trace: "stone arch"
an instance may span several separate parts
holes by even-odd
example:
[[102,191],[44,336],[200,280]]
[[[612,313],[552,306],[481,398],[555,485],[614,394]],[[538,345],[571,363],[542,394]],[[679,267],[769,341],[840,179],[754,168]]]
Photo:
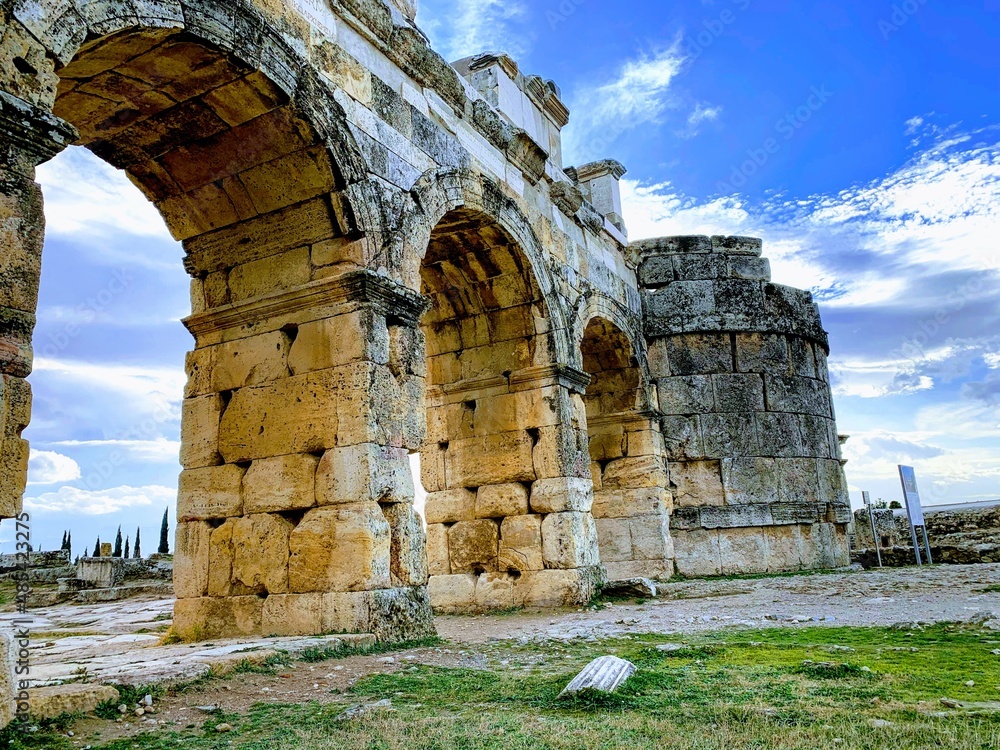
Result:
[[[42,242],[40,194],[33,180],[33,167],[75,139],[127,174],[159,208],[174,236],[184,242],[194,310],[185,323],[197,342],[187,361],[175,567],[175,628],[189,638],[268,633],[372,632],[383,638],[404,638],[431,633],[422,534],[404,507],[412,503],[412,484],[395,469],[407,466],[404,446],[421,442],[402,421],[411,375],[389,351],[395,323],[415,325],[423,308],[420,298],[368,271],[382,216],[365,164],[328,86],[288,41],[292,34],[242,1],[184,0],[77,2],[16,3],[4,33],[21,33],[28,48],[42,51],[14,68],[51,86],[1,82],[0,126],[20,136],[0,144],[0,189],[12,195],[28,227],[19,229],[15,276],[29,278],[22,293],[0,292],[0,364],[2,368],[3,500],[21,493],[5,479],[12,467],[23,478],[27,448],[19,433],[28,422],[30,346]],[[18,454],[8,461],[8,441]]]
[[593,514],[596,520],[601,559],[611,580],[641,577],[660,579],[669,577],[673,570],[673,552],[669,531],[669,515],[672,507],[665,448],[644,356],[637,356],[636,345],[644,337],[626,332],[636,322],[623,307],[595,294],[581,308],[577,319],[580,324],[579,348],[582,368],[590,378],[585,397],[589,448],[594,495]]
[[590,512],[591,499],[580,374],[561,364],[561,353],[553,341],[552,300],[537,273],[524,243],[540,252],[521,214],[498,195],[490,197],[492,182],[475,176],[450,174],[430,179],[439,187],[418,191],[423,200],[438,198],[427,213],[435,223],[419,253],[421,292],[432,302],[423,322],[428,357],[427,384],[428,441],[420,455],[423,483],[429,493],[426,506],[431,604],[447,612],[500,609],[523,605],[567,604],[587,601],[595,589],[597,563],[596,531]]

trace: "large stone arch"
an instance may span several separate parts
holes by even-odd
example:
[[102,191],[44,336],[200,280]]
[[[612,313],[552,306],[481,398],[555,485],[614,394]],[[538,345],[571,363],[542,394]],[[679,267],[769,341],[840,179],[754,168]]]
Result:
[[673,573],[673,547],[668,529],[672,502],[664,443],[660,428],[655,391],[649,376],[644,336],[637,316],[615,300],[593,291],[579,301],[575,329],[581,368],[591,378],[585,396],[588,440],[594,495],[593,514],[596,522],[601,560],[612,581],[638,577],[665,579]]
[[430,633],[422,530],[413,525],[411,480],[395,468],[406,465],[406,446],[420,444],[424,430],[404,422],[409,374],[391,343],[395,327],[415,324],[424,306],[419,297],[368,271],[383,216],[368,170],[327,83],[289,41],[290,31],[244,2],[84,2],[14,3],[3,33],[20,35],[24,52],[14,62],[15,80],[0,83],[0,125],[17,136],[4,140],[0,170],[6,210],[14,215],[12,253],[2,270],[19,284],[1,297],[0,358],[3,374],[3,516],[15,513],[23,490],[28,446],[20,438],[30,411],[31,332],[33,328],[43,232],[39,188],[33,183],[33,167],[75,140],[128,174],[160,210],[174,236],[184,243],[194,311],[185,322],[197,342],[187,361],[175,569],[175,628],[186,637],[265,633],[372,632],[389,639]]

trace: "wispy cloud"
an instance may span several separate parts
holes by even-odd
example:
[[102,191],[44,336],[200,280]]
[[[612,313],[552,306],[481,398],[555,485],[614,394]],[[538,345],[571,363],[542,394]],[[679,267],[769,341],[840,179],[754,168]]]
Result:
[[25,497],[24,506],[26,511],[37,513],[69,513],[87,516],[109,515],[130,508],[153,507],[160,508],[175,501],[177,489],[162,486],[152,485],[141,487],[121,486],[116,488],[89,490],[66,486],[61,487],[57,491]]
[[696,136],[700,131],[701,126],[705,123],[717,120],[722,112],[722,108],[718,106],[711,106],[707,104],[699,102],[695,106],[694,110],[690,113],[687,119],[687,127],[681,136],[689,138]]
[[595,156],[596,152],[627,131],[645,124],[659,121],[664,113],[677,104],[671,95],[671,86],[686,62],[677,42],[669,47],[652,54],[643,54],[624,63],[613,77],[601,84],[576,90],[570,98],[570,109],[579,115],[564,133],[567,152],[584,159]]
[[57,452],[36,450],[32,449],[30,454],[28,478],[28,485],[48,485],[74,481],[81,478],[81,470],[79,464],[72,458]]
[[527,10],[525,3],[514,0],[461,0],[446,2],[429,1],[420,3],[417,19],[418,26],[435,42],[435,46],[450,62],[487,51],[504,51],[516,58],[523,56],[528,50],[531,39],[530,32],[520,28],[515,34],[512,27],[525,18]]

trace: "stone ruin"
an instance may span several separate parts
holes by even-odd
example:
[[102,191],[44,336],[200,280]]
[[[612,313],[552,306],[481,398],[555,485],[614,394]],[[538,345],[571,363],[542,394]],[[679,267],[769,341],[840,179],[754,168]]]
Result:
[[[563,163],[561,132],[570,117],[555,83],[522,72],[506,54],[486,54],[449,64],[429,47],[409,2],[374,0],[0,0],[0,373],[0,517],[17,515],[25,486],[32,350],[44,224],[34,167],[77,143],[123,171],[158,208],[174,237],[183,243],[191,283],[193,351],[187,357],[175,562],[175,629],[185,636],[366,632],[397,640],[431,633],[431,608],[453,612],[587,603],[605,578],[797,570],[849,564],[846,528],[851,517],[827,375],[828,340],[810,294],[772,283],[759,240],[729,237],[675,237],[628,242],[618,185],[626,170],[613,160],[572,167]],[[427,527],[413,508],[412,453],[420,453]]]

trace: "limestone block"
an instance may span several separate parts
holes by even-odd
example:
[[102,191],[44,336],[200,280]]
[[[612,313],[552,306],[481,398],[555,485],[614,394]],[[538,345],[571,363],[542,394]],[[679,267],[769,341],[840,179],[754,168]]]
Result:
[[222,461],[219,450],[219,432],[223,406],[222,398],[216,394],[184,399],[182,405],[181,444],[180,455],[181,464],[186,468],[193,469],[219,465]]
[[529,511],[529,492],[526,486],[517,482],[500,485],[490,485],[478,488],[475,509],[476,518],[501,518],[526,515]]
[[832,419],[807,415],[798,415],[799,426],[803,451],[800,455],[824,458],[835,458],[831,444],[831,435],[834,431],[835,423]]
[[420,479],[422,487],[429,493],[444,491],[447,484],[445,459],[448,451],[435,442],[424,448],[420,454]]
[[290,338],[284,332],[276,331],[223,343],[211,348],[212,357],[210,378],[212,391],[219,392],[232,390],[246,386],[258,385],[288,377],[287,359],[290,346]]
[[714,391],[715,405],[717,411],[739,413],[749,413],[763,411],[765,402],[762,378],[755,374],[748,374],[736,373],[712,375],[712,383]]
[[15,689],[15,667],[17,647],[12,630],[0,629],[0,731],[14,719],[16,704],[15,697],[19,691]]
[[542,542],[543,560],[546,568],[566,569],[590,567],[599,564],[599,557],[597,531],[594,520],[590,513],[580,512],[560,512],[547,515],[542,522]]
[[370,443],[354,445],[332,448],[325,453],[316,472],[316,497],[319,505],[328,505],[369,501],[408,503],[414,499],[413,477],[406,449],[383,446]]
[[22,499],[26,488],[28,464],[30,452],[28,442],[18,438],[9,438],[0,442],[0,517],[11,518],[19,514],[22,507]]
[[595,518],[601,562],[606,565],[610,563],[631,560],[632,556],[632,545],[630,521],[626,518]]
[[428,557],[426,537],[422,521],[410,503],[390,503],[382,506],[383,513],[390,526],[391,541],[390,550],[390,574],[392,586],[397,587],[425,586],[428,575]]
[[775,460],[767,458],[728,458],[722,460],[722,477],[726,503],[731,505],[778,502],[779,497],[779,482],[775,466]]
[[765,375],[767,406],[768,411],[796,413],[827,417],[832,417],[831,397],[829,386],[821,381],[794,375]]
[[477,494],[464,488],[436,492],[432,492],[427,495],[425,507],[425,516],[428,524],[452,523],[462,521],[473,520],[477,517],[475,512]]
[[747,256],[728,256],[729,273],[732,278],[770,282],[772,277],[770,261],[766,258]]
[[370,502],[319,508],[310,510],[290,535],[289,585],[292,593],[305,593],[317,591],[340,592],[388,588],[390,584],[390,527],[377,503]]
[[647,335],[653,337],[671,334],[684,329],[694,321],[706,321],[703,328],[716,321],[717,316],[715,293],[712,280],[699,280],[697,281],[677,281],[661,289],[641,291]]
[[263,513],[311,508],[316,504],[316,474],[319,458],[308,453],[255,460],[243,477],[243,492],[244,512],[248,514]]
[[605,563],[608,581],[625,581],[637,578],[646,578],[657,581],[670,579],[675,569],[672,556],[666,559],[652,560],[633,560]]
[[246,596],[254,593],[233,580],[233,565],[236,553],[233,541],[233,534],[235,527],[236,519],[230,519],[212,531],[210,536],[207,592],[210,597]]
[[426,531],[427,541],[428,570],[430,576],[451,575],[450,554],[448,544],[448,526],[441,523],[428,524]]
[[591,458],[596,461],[608,461],[620,458],[625,455],[626,445],[626,438],[623,426],[619,424],[592,426],[589,438],[589,449]]
[[451,570],[457,573],[496,571],[499,548],[499,526],[496,521],[489,519],[481,519],[472,521],[462,521],[455,524],[448,530],[448,543],[451,560]]
[[229,273],[229,285],[232,301],[235,302],[302,285],[310,281],[312,272],[308,247],[301,247],[293,250],[237,265]]
[[668,491],[661,487],[644,488],[623,490],[605,490],[595,497],[593,512],[595,518],[626,518],[638,516],[666,514],[669,510],[670,496]]
[[726,529],[771,526],[774,522],[771,510],[773,506],[766,504],[747,504],[743,505],[728,505],[716,507],[703,507],[700,511],[700,520],[702,527],[710,529]]
[[657,487],[663,488],[667,486],[667,476],[666,465],[663,458],[651,455],[635,457],[631,456],[613,461],[606,465],[602,477],[602,488],[607,490],[648,488]]
[[388,325],[388,332],[389,338],[388,347],[390,368],[395,375],[409,374],[427,378],[427,363],[426,340],[425,335],[421,329],[403,325]]
[[808,455],[803,443],[800,420],[802,415],[776,412],[768,412],[756,414],[758,440],[760,448],[760,452],[768,456],[789,458]]
[[727,257],[719,254],[699,255],[685,255],[674,256],[673,260],[676,277],[681,280],[698,280],[724,278],[729,274],[729,265]]
[[117,701],[121,695],[116,688],[110,686],[76,683],[33,688],[28,690],[28,700],[30,715],[35,719],[55,719],[66,714],[88,714],[94,711],[100,703],[107,701]]
[[435,612],[442,614],[460,614],[472,611],[476,603],[476,588],[478,576],[471,574],[458,574],[460,575],[433,576],[429,579],[428,588],[431,604]]
[[722,570],[722,562],[718,530],[697,530],[683,531],[672,530],[676,565],[677,570],[681,575],[690,576],[720,575]]
[[711,376],[705,375],[695,376],[677,376],[660,379],[657,383],[658,398],[661,412],[665,415],[691,415],[708,413],[715,410],[715,399]]
[[591,478],[593,489],[595,493],[599,491],[603,488],[603,471],[601,463],[596,461],[592,461],[590,466],[591,470]]
[[210,538],[212,533],[212,525],[203,521],[178,522],[175,533],[173,581],[175,595],[179,598],[195,598],[205,596],[208,592]]
[[596,594],[599,580],[592,570],[577,570],[544,570],[525,573],[515,584],[515,595],[526,607],[555,607],[588,604]]
[[243,505],[241,491],[244,469],[234,464],[186,470],[180,474],[178,496],[178,521],[220,519],[242,515]]
[[236,391],[222,418],[219,442],[220,451],[228,463],[242,462],[277,455],[318,452],[337,445],[338,423],[338,387],[332,370],[293,377],[264,386],[243,388]]
[[543,569],[544,565],[542,550],[542,517],[538,515],[507,516],[500,525],[500,542],[497,568],[501,571],[514,570],[520,572]]
[[477,579],[475,594],[475,610],[484,612],[509,609],[516,606],[515,593],[515,580],[506,573],[483,573]]
[[826,523],[817,523],[807,526],[800,527],[802,542],[802,555],[803,567],[807,569],[816,569],[842,567],[849,564],[849,554],[847,550],[846,533],[838,530],[834,524]]
[[700,375],[732,372],[733,368],[732,348],[729,335],[717,333],[701,333],[676,336],[662,339],[669,370],[663,375],[678,376]]
[[833,460],[819,459],[817,463],[819,478],[819,501],[831,504],[850,507],[850,496],[843,468],[839,461]]
[[359,310],[343,315],[304,324],[300,326],[289,356],[288,365],[294,375],[341,366],[354,362],[367,361],[385,365],[389,363],[389,334],[385,318],[370,310]]
[[532,512],[546,514],[573,511],[589,513],[593,505],[594,497],[591,482],[586,479],[570,477],[563,477],[551,479],[540,479],[534,482],[531,487],[530,505]]
[[719,544],[722,574],[726,575],[735,574],[746,574],[766,572],[767,560],[767,542],[764,529],[760,528],[725,529],[719,532]]
[[235,596],[219,598],[207,597],[175,600],[173,626],[176,632],[185,640],[197,641],[209,639],[239,637],[259,634],[261,630],[264,599],[257,596]]
[[797,336],[791,336],[788,340],[789,345],[790,359],[792,371],[799,376],[810,378],[817,378],[817,368],[812,343]]
[[589,476],[589,464],[591,459],[586,431],[568,424],[539,428],[536,433],[537,439],[532,449],[533,471],[532,479],[539,479],[565,477],[576,477],[585,478]]
[[32,402],[32,392],[31,387],[27,380],[3,374],[0,378],[0,439],[20,438],[30,421]]
[[663,456],[665,452],[665,442],[662,434],[659,429],[630,430],[626,437],[626,452],[629,457],[649,456]]
[[675,485],[674,500],[678,507],[695,507],[709,505],[722,505],[725,499],[721,471],[721,463],[717,461],[696,461],[670,464],[670,473],[671,481]]
[[217,354],[218,347],[213,346],[197,349],[187,353],[185,359],[185,370],[187,377],[184,392],[184,397],[189,398],[211,394],[213,390],[212,380],[214,376],[215,359]]
[[268,596],[264,601],[262,616],[262,633],[268,636],[300,636],[333,633],[369,633],[374,629],[372,615],[374,592],[363,592],[333,593],[278,594]]
[[661,420],[661,429],[665,446],[664,454],[668,461],[681,461],[705,457],[699,417],[668,416]]
[[731,457],[760,455],[754,414],[706,414],[701,417],[702,434],[706,455],[717,457]]
[[788,526],[777,526],[766,529],[767,551],[766,563],[769,572],[775,572],[796,571],[802,569],[802,541],[800,525],[790,525]]
[[277,515],[271,514],[257,514],[235,519],[232,537],[234,553],[232,579],[255,593],[288,593],[289,537],[295,527],[292,523]]
[[737,333],[736,338],[736,354],[738,371],[745,372],[781,374],[786,373],[789,367],[789,354],[786,336],[774,334],[744,333]]
[[450,442],[445,458],[448,487],[478,487],[486,485],[534,481],[535,475],[532,460],[532,439],[525,431],[519,431]]
[[781,502],[796,503],[814,503],[821,502],[818,463],[816,459],[776,459],[776,467],[779,484],[779,497]]
[[655,515],[633,518],[629,520],[631,531],[632,553],[631,559],[638,560],[662,560],[672,558],[672,545],[670,541],[669,516],[665,513],[659,516]]

